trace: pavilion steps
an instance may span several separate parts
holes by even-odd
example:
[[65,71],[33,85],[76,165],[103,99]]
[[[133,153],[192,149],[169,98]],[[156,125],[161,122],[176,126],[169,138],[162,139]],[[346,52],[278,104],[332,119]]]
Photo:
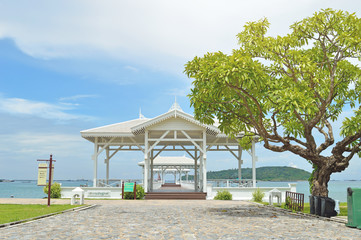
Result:
[[206,200],[207,193],[199,192],[148,192],[150,193],[146,193],[145,198],[147,200],[153,199],[176,200]]

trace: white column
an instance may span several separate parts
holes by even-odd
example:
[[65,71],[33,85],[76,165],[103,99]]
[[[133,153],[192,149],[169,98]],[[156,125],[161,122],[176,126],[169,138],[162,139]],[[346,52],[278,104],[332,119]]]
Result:
[[202,145],[203,151],[204,153],[202,154],[203,160],[202,172],[203,176],[202,178],[203,182],[203,192],[207,192],[207,178],[206,161],[207,157],[206,152],[206,133],[207,132],[203,131],[203,141]]
[[186,180],[188,183],[188,172],[186,172]]
[[164,178],[164,170],[162,166],[162,176],[161,179],[162,177],[161,182],[163,185],[165,183]]
[[180,166],[179,177],[179,182],[181,185],[182,175],[182,169]]
[[194,154],[195,158],[194,162],[195,160],[194,171],[194,184],[195,190],[197,193],[198,189],[198,183],[197,185],[198,181],[197,174],[198,169],[197,158],[198,157],[197,154],[197,150],[195,150],[195,156]]
[[154,178],[153,167],[153,159],[154,161],[153,156],[153,150],[151,150],[151,153],[150,162],[151,160],[150,165],[151,163],[150,169],[151,173],[150,171],[150,190],[153,191],[153,182]]
[[251,148],[252,152],[251,152],[252,154],[252,177],[253,187],[256,187],[256,162],[255,147],[255,141],[253,138],[252,143],[252,150]]
[[106,150],[106,182],[108,186],[109,183],[109,160],[110,162],[109,155],[109,147],[107,147]]
[[142,168],[142,172],[143,182],[143,187],[144,185],[144,181],[145,177],[144,179],[145,173],[145,164]]
[[177,171],[174,171],[174,183],[176,183],[176,177]]
[[149,171],[148,162],[149,161],[148,156],[148,130],[145,130],[145,146],[144,163],[144,187],[143,185],[145,192],[148,192],[148,175]]
[[242,150],[241,146],[238,146],[238,172],[239,186],[240,186],[242,182],[241,167],[243,163],[242,158]]
[[[204,155],[201,151],[200,154],[200,161],[199,176],[199,187],[201,192],[203,192],[203,171],[204,159],[203,155]],[[201,147],[203,148],[202,145]]]
[[93,159],[93,165],[94,163],[93,168],[94,166],[93,171],[93,187],[97,187],[97,168],[98,152],[98,137],[95,137],[94,148],[94,153],[92,157]]
[[206,157],[203,157],[203,192],[207,192],[207,176],[206,163],[206,159],[207,161]]
[[[200,191],[203,191],[203,170],[204,158],[203,154],[204,155],[202,151],[200,151],[200,160],[199,175],[199,185],[198,185],[200,189]],[[203,149],[202,143],[201,142],[200,147]]]

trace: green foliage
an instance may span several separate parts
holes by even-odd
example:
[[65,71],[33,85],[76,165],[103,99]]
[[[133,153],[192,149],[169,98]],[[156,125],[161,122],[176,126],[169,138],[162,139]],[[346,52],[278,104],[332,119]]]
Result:
[[0,204],[0,224],[13,222],[16,221],[27,219],[44,215],[59,212],[77,207],[79,207],[79,205],[61,205],[57,204],[55,205],[51,205],[49,208],[47,205],[33,204]]
[[[352,59],[361,60],[361,19],[347,12],[330,9],[324,9],[290,26],[290,33],[283,36],[268,36],[267,32],[270,25],[267,19],[247,23],[241,32],[237,35],[240,47],[228,55],[221,52],[208,53],[202,57],[196,57],[185,65],[185,72],[189,78],[193,78],[190,100],[195,112],[195,118],[206,124],[213,124],[216,117],[219,121],[219,127],[224,133],[234,137],[243,131],[244,137],[238,141],[244,149],[249,149],[256,133],[264,143],[264,147],[275,152],[289,151],[309,161],[318,168],[316,181],[327,182],[332,172],[340,172],[348,167],[350,159],[356,154],[361,155],[361,92],[361,68]],[[336,144],[332,125],[341,115],[343,108],[354,114],[343,119],[341,129],[341,140]],[[323,189],[313,189],[313,193],[324,195],[327,191]],[[324,151],[331,147],[330,151]]]
[[[145,193],[144,188],[140,185],[136,185],[136,199],[143,199],[145,195]],[[132,192],[125,192],[124,195],[124,199],[134,199],[134,193]]]
[[313,164],[313,170],[309,178],[308,177],[309,187],[310,194],[312,194],[313,186],[314,179],[314,175],[317,170],[318,166],[317,168],[317,165]]
[[292,201],[291,197],[287,197],[285,201],[284,209],[285,207],[285,209],[289,209],[292,203]]
[[[290,167],[280,167],[260,167],[256,169],[257,173],[257,180],[264,181],[295,181],[306,180],[310,177],[310,173],[304,170]],[[227,169],[229,170],[211,171],[207,172],[207,179],[238,179],[238,169]],[[241,168],[242,179],[252,179],[252,168]],[[193,175],[188,175],[189,180],[193,180]],[[185,181],[185,176],[181,178]]]
[[[310,175],[310,173],[304,170],[285,166],[283,167],[260,167],[256,169],[257,173],[257,179],[263,181],[288,181],[307,180]],[[207,173],[207,179],[238,179],[238,169],[229,169],[231,170],[226,170],[210,172]],[[252,179],[252,168],[245,168],[241,169],[242,179]]]
[[214,200],[232,200],[232,195],[229,191],[225,190],[221,190],[223,191],[217,191],[217,193],[215,197],[214,196]]
[[251,199],[256,202],[262,202],[263,197],[264,199],[265,194],[266,193],[262,192],[258,187],[252,194],[253,198]]
[[[59,183],[55,182],[51,185],[51,190],[50,197],[53,198],[60,198],[61,196],[61,185]],[[44,186],[43,190],[46,195],[48,194],[48,189],[49,185],[47,184],[48,185]]]

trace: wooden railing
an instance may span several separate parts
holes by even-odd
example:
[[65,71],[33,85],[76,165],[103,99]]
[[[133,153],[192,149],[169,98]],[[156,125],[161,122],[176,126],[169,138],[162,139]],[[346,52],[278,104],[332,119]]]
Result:
[[286,191],[286,207],[289,209],[297,211],[303,211],[304,207],[304,194],[294,192]]

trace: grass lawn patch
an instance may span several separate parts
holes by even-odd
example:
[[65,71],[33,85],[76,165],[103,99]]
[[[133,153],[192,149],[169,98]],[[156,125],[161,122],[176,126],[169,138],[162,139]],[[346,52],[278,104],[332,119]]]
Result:
[[[340,214],[336,215],[339,216],[347,216],[347,204],[346,202],[342,202],[341,204],[340,202]],[[304,210],[301,212],[306,213],[310,213],[310,204],[308,203],[304,203]],[[281,203],[283,204],[281,206],[278,206],[275,202],[274,205],[276,207],[285,208],[285,203]],[[262,202],[263,205],[269,205],[269,203],[267,202]]]
[[68,205],[70,204],[62,205],[51,205],[49,208],[47,205],[35,204],[0,204],[0,224],[1,224],[18,221],[31,218],[49,214],[63,211],[65,210],[75,208],[80,206],[78,205]]
[[340,214],[337,215],[339,216],[347,216],[348,212],[347,207],[347,202],[341,202],[340,205]]

